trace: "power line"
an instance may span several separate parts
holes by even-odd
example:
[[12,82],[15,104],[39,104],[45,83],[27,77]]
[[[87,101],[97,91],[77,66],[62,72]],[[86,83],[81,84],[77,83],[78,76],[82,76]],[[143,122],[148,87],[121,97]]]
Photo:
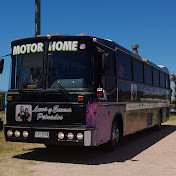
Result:
[[11,56],[11,54],[7,54],[9,55],[0,56],[0,58],[7,57],[7,56]]

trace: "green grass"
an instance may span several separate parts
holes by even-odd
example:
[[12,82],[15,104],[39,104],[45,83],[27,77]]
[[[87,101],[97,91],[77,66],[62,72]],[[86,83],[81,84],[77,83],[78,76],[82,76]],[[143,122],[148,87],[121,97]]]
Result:
[[0,111],[0,114],[5,114],[5,111]]
[[176,115],[170,115],[170,120],[175,121],[176,119]]

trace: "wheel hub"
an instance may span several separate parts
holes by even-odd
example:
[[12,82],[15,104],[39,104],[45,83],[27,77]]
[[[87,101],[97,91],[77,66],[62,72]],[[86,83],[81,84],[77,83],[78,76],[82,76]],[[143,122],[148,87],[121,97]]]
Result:
[[112,138],[115,144],[116,143],[119,141],[119,130],[117,128],[113,128]]

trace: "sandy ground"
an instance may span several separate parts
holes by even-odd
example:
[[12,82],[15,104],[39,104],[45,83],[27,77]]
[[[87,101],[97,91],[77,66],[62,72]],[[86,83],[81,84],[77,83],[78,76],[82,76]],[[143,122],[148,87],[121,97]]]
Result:
[[152,175],[159,176],[172,176],[176,175],[176,121],[169,121],[163,125],[161,131],[155,131],[151,129],[132,135],[126,137],[122,143],[115,152],[111,153],[107,153],[100,148],[75,148],[71,147],[67,148],[52,150],[48,150],[41,145],[35,148],[28,149],[18,154],[12,154],[6,158],[4,162],[0,160],[0,176],[15,175],[22,176],[20,175],[41,176],[58,176],[62,175],[67,176],[67,175],[76,176],[82,175],[91,176],[108,175],[133,176],[154,176]]

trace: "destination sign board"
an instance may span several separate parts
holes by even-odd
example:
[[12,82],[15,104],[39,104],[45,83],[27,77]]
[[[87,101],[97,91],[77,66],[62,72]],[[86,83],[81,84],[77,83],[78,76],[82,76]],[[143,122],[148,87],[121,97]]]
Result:
[[[21,45],[13,46],[13,55],[18,55],[27,53],[31,53],[42,52],[44,51],[44,43],[40,42],[39,43],[25,44]],[[50,42],[49,45],[48,50],[51,51],[77,51],[78,49],[78,41],[53,41],[55,42]]]

